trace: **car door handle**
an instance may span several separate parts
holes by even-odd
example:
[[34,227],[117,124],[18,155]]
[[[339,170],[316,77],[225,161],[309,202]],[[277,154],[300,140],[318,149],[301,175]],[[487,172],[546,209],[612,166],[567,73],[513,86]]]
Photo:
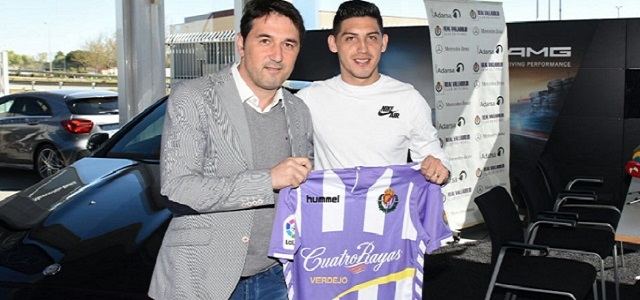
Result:
[[31,120],[26,122],[28,123],[26,124],[31,125],[38,125],[39,122],[35,120]]

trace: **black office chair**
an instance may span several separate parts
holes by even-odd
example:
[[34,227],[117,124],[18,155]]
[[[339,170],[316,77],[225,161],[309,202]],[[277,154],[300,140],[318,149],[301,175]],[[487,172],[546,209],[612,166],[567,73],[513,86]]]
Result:
[[[604,259],[612,255],[614,262],[614,268],[616,299],[619,294],[619,286],[616,242],[615,241],[615,229],[608,223],[583,220],[582,216],[574,212],[558,211],[553,211],[553,204],[548,198],[541,178],[534,172],[529,172],[527,178],[521,178],[516,176],[512,178],[513,188],[518,191],[526,206],[529,219],[529,226],[527,232],[527,242],[546,245],[553,248],[563,249],[598,259],[603,299],[606,299],[606,285],[604,275],[605,266]],[[564,223],[560,226],[556,224],[552,226],[540,226],[547,224],[552,224],[558,219],[574,221],[570,223]]]
[[[537,161],[537,168],[544,181],[548,196],[552,199],[555,199],[553,210],[558,211],[576,212],[579,216],[580,220],[593,222],[610,224],[616,230],[621,217],[621,207],[615,203],[611,194],[595,190],[604,184],[604,178],[599,176],[575,175],[565,180],[560,176],[554,160],[549,154],[543,154]],[[621,266],[624,266],[624,252],[623,243],[619,242]],[[577,194],[585,196],[579,199],[568,197],[562,197],[568,194],[573,195]]]
[[[558,173],[552,159],[547,156],[540,157],[537,162],[537,169],[543,180],[546,192],[546,198],[554,202],[553,210],[558,211],[565,211],[579,213],[580,220],[607,223],[616,229],[621,216],[621,212],[619,208],[612,204],[611,196],[602,192],[597,193],[591,188],[595,185],[601,185],[604,181],[602,177],[581,175],[571,177],[565,182]],[[576,195],[571,198],[570,195]]]
[[509,294],[528,298],[547,299],[552,296],[561,296],[573,299],[586,299],[591,289],[593,297],[597,299],[596,270],[591,264],[576,260],[547,256],[552,249],[547,246],[525,243],[525,237],[523,225],[511,197],[505,188],[498,186],[475,198],[475,202],[480,210],[490,234],[492,249],[492,265],[494,269],[485,298],[489,300],[497,289],[504,289]]

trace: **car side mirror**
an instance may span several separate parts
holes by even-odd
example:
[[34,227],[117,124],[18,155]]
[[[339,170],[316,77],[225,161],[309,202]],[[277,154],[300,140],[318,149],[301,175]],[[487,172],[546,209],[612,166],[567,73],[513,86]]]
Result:
[[103,143],[109,139],[109,134],[104,132],[98,132],[100,133],[95,133],[90,136],[87,143],[86,149],[90,151],[93,151],[99,148]]

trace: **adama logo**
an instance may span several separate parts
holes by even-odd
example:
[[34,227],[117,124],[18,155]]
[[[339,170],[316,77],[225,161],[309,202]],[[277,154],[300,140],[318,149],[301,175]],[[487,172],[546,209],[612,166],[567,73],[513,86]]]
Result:
[[460,181],[464,181],[467,177],[467,172],[463,170],[457,175],[459,176],[451,176],[449,180],[449,183],[456,183]]
[[464,117],[459,117],[458,121],[455,123],[446,123],[438,124],[438,129],[443,130],[452,129],[456,127],[463,127],[466,123],[466,121]]
[[477,49],[477,53],[480,54],[486,54],[490,55],[495,53],[495,50],[493,49],[486,49],[480,48],[478,45]]
[[482,153],[480,154],[480,158],[483,159],[487,159],[500,157],[504,155],[505,154],[505,150],[503,147],[499,147],[496,152]]
[[439,67],[437,64],[435,68],[436,69],[436,73],[451,74],[456,73],[460,73],[464,72],[465,68],[464,64],[461,62],[460,62],[456,64],[455,68],[449,67]]
[[456,73],[456,69],[455,68],[439,67],[436,64],[436,73],[447,74],[451,74]]
[[496,102],[488,101],[481,101],[480,104],[481,107],[486,107],[499,106],[503,104],[504,104],[504,99],[502,96],[498,96],[495,101]]
[[445,13],[432,10],[431,11],[433,17],[436,18],[459,18],[461,17],[461,13],[460,10],[456,9],[452,9],[454,10],[450,13]]
[[479,45],[477,48],[477,53],[480,54],[490,55],[493,54],[499,54],[503,52],[503,47],[500,45],[498,45],[494,48],[496,49],[487,49],[481,48]]

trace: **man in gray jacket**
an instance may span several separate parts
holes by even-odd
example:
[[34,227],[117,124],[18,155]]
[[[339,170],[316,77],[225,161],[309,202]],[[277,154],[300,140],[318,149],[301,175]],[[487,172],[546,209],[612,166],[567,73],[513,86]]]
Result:
[[300,49],[305,29],[299,12],[288,2],[281,0],[254,0],[246,4],[236,45],[241,57],[240,63],[214,74],[176,85],[169,99],[163,133],[161,161],[161,192],[169,198],[168,206],[174,213],[158,256],[148,296],[157,299],[287,299],[281,264],[267,255],[274,213],[274,205],[278,190],[288,186],[296,187],[304,182],[312,166],[312,126],[308,109],[300,100],[280,87],[291,73]]

